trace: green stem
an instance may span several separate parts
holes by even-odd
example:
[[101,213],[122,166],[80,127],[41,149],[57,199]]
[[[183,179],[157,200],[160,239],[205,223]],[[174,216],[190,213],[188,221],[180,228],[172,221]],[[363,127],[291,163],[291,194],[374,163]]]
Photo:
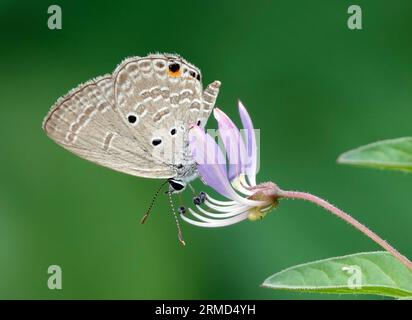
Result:
[[367,236],[391,254],[409,269],[412,271],[412,262],[379,236],[364,225],[345,212],[339,209],[323,199],[305,192],[291,191],[287,191],[279,190],[279,198],[300,199],[312,202],[320,206],[336,216],[342,219],[348,223]]

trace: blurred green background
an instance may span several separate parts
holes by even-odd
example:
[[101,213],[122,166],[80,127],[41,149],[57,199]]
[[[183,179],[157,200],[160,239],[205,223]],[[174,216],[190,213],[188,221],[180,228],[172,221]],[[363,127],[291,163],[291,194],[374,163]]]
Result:
[[[257,128],[261,128],[261,168],[258,181],[273,180],[283,188],[308,191],[326,198],[365,223],[407,256],[412,257],[411,235],[412,217],[410,198],[412,177],[401,173],[377,171],[337,165],[335,161],[340,152],[379,139],[412,135],[412,1],[356,1],[363,9],[363,31],[350,31],[347,27],[347,8],[354,1],[220,1],[216,0],[202,1],[11,1],[1,0],[0,5],[0,82],[1,86],[0,133],[2,140],[0,169],[0,298],[193,299],[268,299],[361,298],[366,296],[325,296],[272,291],[258,287],[266,277],[289,266],[322,258],[378,249],[376,245],[343,222],[311,204],[297,201],[285,201],[261,222],[246,222],[223,229],[202,229],[182,223],[187,247],[179,247],[174,223],[166,197],[161,197],[146,225],[138,224],[159,182],[120,174],[80,159],[56,145],[41,130],[42,120],[56,99],[81,82],[111,71],[124,57],[152,52],[177,52],[202,69],[205,83],[218,79],[223,83],[217,105],[237,120],[236,100],[240,98],[248,108]],[[63,272],[63,290],[49,290],[47,286],[47,267],[53,264],[61,265]],[[47,29],[47,7],[59,3],[63,12],[63,30]],[[215,128],[215,121],[211,118],[207,127]]]

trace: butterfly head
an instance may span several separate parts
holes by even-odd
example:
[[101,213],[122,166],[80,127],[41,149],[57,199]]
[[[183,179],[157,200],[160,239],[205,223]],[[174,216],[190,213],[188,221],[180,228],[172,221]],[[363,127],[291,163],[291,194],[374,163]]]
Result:
[[187,185],[192,181],[198,177],[198,174],[196,170],[196,166],[195,163],[190,163],[192,164],[187,164],[183,166],[177,170],[177,175],[174,177],[167,180],[169,184],[169,193],[178,193],[184,191]]

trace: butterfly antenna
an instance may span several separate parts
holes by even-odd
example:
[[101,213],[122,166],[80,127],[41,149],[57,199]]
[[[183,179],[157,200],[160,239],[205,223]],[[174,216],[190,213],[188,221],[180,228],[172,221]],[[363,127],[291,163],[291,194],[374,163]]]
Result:
[[162,189],[167,182],[167,179],[166,181],[162,183],[160,187],[158,188],[153,197],[149,207],[146,212],[141,219],[141,224],[144,224],[148,217],[154,205],[156,199]]
[[178,238],[180,242],[184,247],[186,244],[183,238],[181,229],[179,221],[176,214],[172,198],[170,192],[168,192],[169,200],[173,215],[175,219],[176,225],[177,226]]

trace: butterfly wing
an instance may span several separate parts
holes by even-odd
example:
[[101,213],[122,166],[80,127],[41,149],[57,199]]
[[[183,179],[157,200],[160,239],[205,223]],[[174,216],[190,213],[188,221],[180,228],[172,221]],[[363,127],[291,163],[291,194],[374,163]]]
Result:
[[170,178],[184,175],[181,169],[192,167],[193,163],[188,146],[188,132],[191,125],[199,123],[204,126],[214,106],[221,82],[216,81],[209,85],[203,93],[200,70],[177,55],[154,54],[143,58],[135,57],[124,60],[111,75],[102,76],[80,85],[58,100],[44,120],[43,127],[48,136],[65,148],[83,158],[103,166],[132,175],[151,178]]
[[146,149],[139,142],[120,116],[116,107],[114,97],[114,83],[111,75],[105,75],[82,84],[58,100],[46,117],[43,123],[43,128],[48,136],[64,148],[83,158],[103,166],[132,175],[153,178],[168,178],[176,176],[176,172],[162,162],[152,159]]
[[135,129],[135,135],[140,145],[144,146],[154,157],[162,160],[175,168],[186,167],[193,163],[188,146],[188,133],[190,126],[198,123],[205,124],[213,107],[217,96],[220,83],[217,81],[212,84],[203,92],[200,70],[183,59],[175,55],[154,54],[143,58],[133,57],[125,60],[118,66],[113,74],[115,85],[115,101],[120,113],[125,120],[131,117],[134,123],[129,125]]

